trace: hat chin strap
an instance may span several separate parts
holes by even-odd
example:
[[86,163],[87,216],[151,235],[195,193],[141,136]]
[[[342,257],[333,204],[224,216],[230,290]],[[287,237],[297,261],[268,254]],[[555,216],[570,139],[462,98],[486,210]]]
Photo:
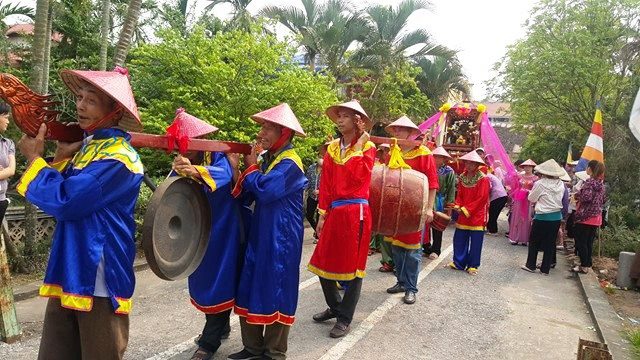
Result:
[[292,134],[292,130],[288,128],[284,127],[283,127],[281,131],[281,135],[279,139],[269,148],[269,152],[275,153],[276,152],[286,144],[290,138]]
[[[117,105],[114,110],[87,128],[85,132],[89,133],[93,133],[98,129],[105,127],[109,127],[113,124],[114,120],[119,120],[123,117],[123,109],[121,105]],[[108,124],[110,126],[104,126]]]

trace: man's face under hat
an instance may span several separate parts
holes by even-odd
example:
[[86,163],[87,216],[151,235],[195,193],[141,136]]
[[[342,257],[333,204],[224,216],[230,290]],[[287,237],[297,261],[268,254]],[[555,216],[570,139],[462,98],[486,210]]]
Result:
[[115,101],[94,86],[86,82],[83,81],[76,95],[76,101],[77,117],[79,125],[82,129],[87,129],[102,119],[114,110]]

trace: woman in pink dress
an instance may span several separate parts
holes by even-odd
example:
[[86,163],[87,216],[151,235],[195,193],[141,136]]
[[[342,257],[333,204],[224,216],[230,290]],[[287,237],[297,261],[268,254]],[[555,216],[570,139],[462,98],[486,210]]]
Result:
[[527,198],[529,193],[538,177],[533,174],[533,169],[537,164],[529,158],[519,166],[525,171],[519,177],[519,188],[513,189],[510,195],[512,199],[510,224],[509,229],[509,238],[512,245],[520,244],[525,246],[528,244],[532,220],[532,208],[530,203]]

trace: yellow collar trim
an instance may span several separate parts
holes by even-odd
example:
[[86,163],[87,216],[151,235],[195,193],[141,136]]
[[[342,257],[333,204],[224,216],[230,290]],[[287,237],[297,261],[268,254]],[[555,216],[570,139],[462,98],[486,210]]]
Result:
[[300,169],[300,170],[304,172],[303,168],[303,164],[301,159],[293,148],[282,152],[273,160],[264,173],[265,174],[269,173],[275,166],[283,160],[286,159],[292,160]]
[[115,160],[120,162],[126,166],[132,173],[143,174],[144,171],[142,163],[138,154],[124,138],[120,137],[113,137],[106,139],[92,140],[82,147],[80,151],[75,155],[72,161],[72,166],[76,169],[82,170],[92,162],[102,160]]
[[340,165],[344,165],[347,161],[353,157],[360,157],[364,155],[362,154],[372,148],[375,148],[375,144],[373,142],[369,141],[365,144],[363,149],[356,151],[352,145],[348,147],[345,152],[344,157],[341,157],[340,138],[334,140],[330,143],[328,147],[327,152],[335,163]]
[[424,145],[420,145],[420,146],[414,148],[402,154],[403,159],[412,159],[421,156],[431,155],[431,151],[425,146]]

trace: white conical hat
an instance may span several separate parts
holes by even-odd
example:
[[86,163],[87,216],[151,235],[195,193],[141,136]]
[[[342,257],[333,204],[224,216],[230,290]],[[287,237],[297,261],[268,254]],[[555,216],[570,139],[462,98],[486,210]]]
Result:
[[535,172],[548,176],[558,178],[562,177],[566,172],[554,159],[550,159],[537,166],[534,169]]
[[531,159],[527,159],[527,160],[520,164],[520,167],[527,166],[537,166],[537,164],[532,160]]
[[452,158],[448,152],[441,146],[433,150],[432,153],[433,156],[442,156],[450,159]]
[[481,157],[478,154],[475,150],[466,154],[459,158],[461,160],[479,163],[484,165],[485,163]]
[[391,128],[396,127],[400,127],[407,128],[412,130],[412,135],[421,134],[421,132],[417,125],[409,118],[407,116],[403,116],[398,119],[392,123],[387,126],[386,127],[387,131]]

